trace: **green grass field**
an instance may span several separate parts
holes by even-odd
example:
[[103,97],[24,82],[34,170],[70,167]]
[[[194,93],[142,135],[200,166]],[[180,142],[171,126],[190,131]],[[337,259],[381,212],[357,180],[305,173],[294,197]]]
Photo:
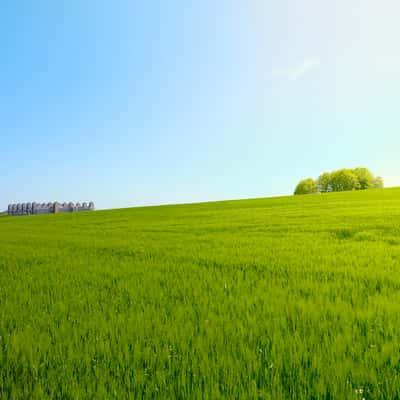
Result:
[[357,192],[103,211],[90,213],[0,218],[0,398],[120,399],[131,398],[200,399],[400,399],[400,188]]

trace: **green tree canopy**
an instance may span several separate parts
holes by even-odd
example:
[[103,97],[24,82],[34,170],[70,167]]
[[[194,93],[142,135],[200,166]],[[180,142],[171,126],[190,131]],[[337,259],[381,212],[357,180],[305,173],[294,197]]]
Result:
[[318,190],[316,181],[312,178],[308,178],[303,180],[299,182],[295,189],[294,195],[318,193],[317,192]]
[[294,194],[307,194],[319,192],[341,191],[358,190],[363,190],[375,188],[383,188],[384,184],[382,177],[375,177],[370,170],[364,167],[359,167],[352,169],[342,169],[331,172],[323,172],[315,182],[314,179],[310,178],[300,181],[296,187]]
[[332,191],[347,191],[354,190],[358,188],[359,184],[357,177],[352,170],[348,169],[342,169],[332,173],[331,176],[330,184],[332,188]]
[[358,185],[357,189],[363,190],[372,188],[374,185],[374,179],[375,181],[374,175],[366,168],[360,167],[352,170],[353,174],[354,173],[358,180]]
[[318,191],[321,192],[327,192],[332,190],[331,185],[331,173],[327,172],[326,172],[322,174],[321,174],[318,179],[317,181]]
[[382,177],[379,176],[374,179],[373,187],[379,189],[379,188],[383,188],[384,186],[384,182]]

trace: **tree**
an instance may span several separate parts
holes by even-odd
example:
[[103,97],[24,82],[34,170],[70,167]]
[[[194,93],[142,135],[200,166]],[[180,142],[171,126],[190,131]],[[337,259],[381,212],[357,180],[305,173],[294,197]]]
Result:
[[317,193],[318,189],[317,184],[315,180],[311,178],[310,178],[300,181],[296,187],[294,194],[296,195],[305,194],[310,194]]
[[364,167],[359,167],[352,169],[342,169],[331,172],[325,172],[320,175],[316,181],[310,178],[300,181],[295,190],[295,194],[306,194],[320,192],[330,192],[356,190],[363,190],[375,188],[383,188],[384,184],[382,177],[374,177],[370,170]]
[[332,190],[331,185],[331,174],[327,172],[325,172],[319,176],[317,181],[318,191],[321,192],[328,192]]
[[359,184],[357,177],[352,170],[348,169],[343,169],[336,171],[331,174],[331,183],[332,191],[345,191],[354,190],[358,188]]
[[383,188],[384,186],[384,182],[382,178],[382,177],[377,176],[379,177],[377,177],[375,178],[373,184],[373,188]]
[[372,188],[374,185],[374,178],[373,174],[366,168],[360,167],[352,170],[352,171],[357,178],[358,182],[358,187],[355,189],[363,190]]

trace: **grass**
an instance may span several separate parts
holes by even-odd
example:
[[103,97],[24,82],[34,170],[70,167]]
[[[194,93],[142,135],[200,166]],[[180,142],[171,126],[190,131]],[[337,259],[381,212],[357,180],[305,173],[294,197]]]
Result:
[[400,188],[357,192],[103,211],[87,213],[23,217],[0,218],[0,398],[21,399],[155,398],[171,399],[400,399]]

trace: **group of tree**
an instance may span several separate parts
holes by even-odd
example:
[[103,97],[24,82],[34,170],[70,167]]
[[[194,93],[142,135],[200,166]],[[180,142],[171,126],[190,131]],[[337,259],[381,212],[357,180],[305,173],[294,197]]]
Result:
[[363,190],[377,188],[383,188],[384,184],[382,178],[378,176],[376,178],[367,168],[360,167],[352,169],[342,169],[331,172],[322,173],[316,181],[312,178],[305,179],[299,182],[295,189],[294,195],[303,194],[308,194],[326,192],[333,192],[357,190]]

